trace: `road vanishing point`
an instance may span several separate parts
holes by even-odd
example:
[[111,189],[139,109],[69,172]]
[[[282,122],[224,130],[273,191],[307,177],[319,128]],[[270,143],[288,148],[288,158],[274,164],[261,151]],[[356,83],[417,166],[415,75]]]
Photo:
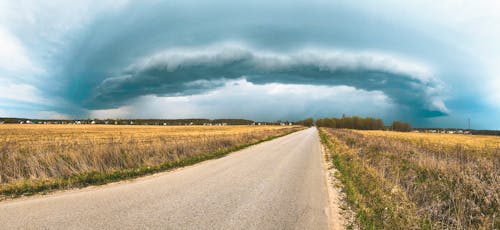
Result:
[[260,229],[329,229],[329,200],[322,153],[317,128],[310,128],[235,152],[224,157],[171,171],[122,182],[67,191],[57,192],[53,194],[29,197],[0,202],[0,229]]

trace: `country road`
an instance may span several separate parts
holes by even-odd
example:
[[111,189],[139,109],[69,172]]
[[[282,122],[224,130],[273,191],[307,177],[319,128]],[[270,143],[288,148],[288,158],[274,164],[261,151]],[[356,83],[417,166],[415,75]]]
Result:
[[176,170],[119,183],[76,190],[59,192],[51,195],[32,197],[0,202],[0,229],[329,229],[328,193],[319,139],[316,128],[310,128],[277,139],[259,144],[231,154],[225,157]]

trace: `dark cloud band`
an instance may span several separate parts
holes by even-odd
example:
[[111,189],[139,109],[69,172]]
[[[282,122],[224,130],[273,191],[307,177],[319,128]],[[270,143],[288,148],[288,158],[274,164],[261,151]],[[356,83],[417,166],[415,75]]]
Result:
[[426,116],[435,116],[446,115],[448,111],[442,99],[442,85],[439,79],[433,78],[428,69],[421,65],[388,55],[373,53],[356,53],[340,51],[313,49],[304,49],[292,52],[281,53],[253,49],[244,45],[223,44],[195,49],[171,49],[139,60],[114,77],[107,78],[94,88],[92,96],[86,100],[85,106],[89,109],[103,109],[114,108],[124,105],[131,99],[144,95],[174,96],[200,94],[222,86],[226,80],[243,78],[255,84],[279,83],[288,84],[326,85],[344,85],[370,91],[381,91],[397,104],[407,107],[419,115]]

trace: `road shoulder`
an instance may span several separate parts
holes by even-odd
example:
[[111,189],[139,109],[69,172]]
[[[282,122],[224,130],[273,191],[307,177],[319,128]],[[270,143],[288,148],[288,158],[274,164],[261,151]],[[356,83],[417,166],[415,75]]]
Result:
[[335,176],[338,171],[334,168],[330,158],[323,144],[321,144],[321,148],[323,161],[323,167],[325,175],[327,185],[326,185],[328,192],[328,200],[329,206],[327,212],[329,219],[329,223],[330,229],[334,230],[353,229],[357,229],[355,222],[355,213],[350,209],[348,205],[345,201],[346,196],[342,189],[342,184]]

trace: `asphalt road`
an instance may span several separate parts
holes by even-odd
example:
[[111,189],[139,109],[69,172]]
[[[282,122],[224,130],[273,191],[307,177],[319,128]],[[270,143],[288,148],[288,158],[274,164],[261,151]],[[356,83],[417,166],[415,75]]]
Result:
[[0,202],[0,229],[328,229],[328,196],[318,134],[314,127],[233,153],[220,159],[208,161],[192,166],[139,179],[102,186],[55,193],[50,195]]

